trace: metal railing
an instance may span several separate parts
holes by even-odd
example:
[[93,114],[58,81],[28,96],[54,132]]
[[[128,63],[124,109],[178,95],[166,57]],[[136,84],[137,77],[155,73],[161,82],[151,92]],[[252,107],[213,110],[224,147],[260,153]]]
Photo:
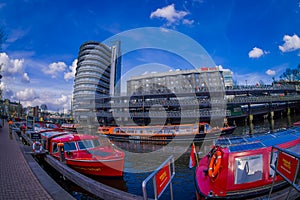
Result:
[[164,161],[161,165],[146,178],[142,183],[143,196],[144,200],[148,200],[147,189],[147,183],[152,179],[154,191],[155,200],[157,200],[161,196],[168,186],[170,187],[170,198],[173,200],[172,181],[175,175],[175,163],[174,156],[172,155]]
[[[276,177],[278,173],[287,183],[288,183],[295,189],[299,192],[300,192],[300,187],[297,183],[298,173],[299,173],[300,155],[294,152],[275,146],[273,146],[272,149],[271,153],[270,166],[274,171],[273,181],[269,194],[268,199],[270,199],[275,183]],[[291,191],[290,189],[288,193],[286,199],[288,199]]]

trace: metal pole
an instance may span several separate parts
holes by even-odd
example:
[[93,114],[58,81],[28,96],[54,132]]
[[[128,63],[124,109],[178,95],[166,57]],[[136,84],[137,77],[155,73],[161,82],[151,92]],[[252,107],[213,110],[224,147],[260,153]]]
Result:
[[277,172],[276,168],[277,169],[278,162],[276,157],[276,164],[275,169],[273,169],[272,164],[274,149],[274,147],[272,147],[271,154],[270,165],[271,167],[274,171],[273,179],[272,183],[268,197],[268,200],[270,199],[272,192],[275,182]]

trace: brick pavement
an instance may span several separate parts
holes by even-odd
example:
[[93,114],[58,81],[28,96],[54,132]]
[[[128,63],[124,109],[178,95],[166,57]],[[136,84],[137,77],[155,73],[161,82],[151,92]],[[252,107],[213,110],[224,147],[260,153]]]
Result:
[[23,155],[19,147],[19,143],[14,139],[14,134],[10,135],[8,129],[8,125],[6,122],[4,127],[0,129],[0,200],[23,199],[36,199],[47,200],[53,199],[42,186],[30,168]]

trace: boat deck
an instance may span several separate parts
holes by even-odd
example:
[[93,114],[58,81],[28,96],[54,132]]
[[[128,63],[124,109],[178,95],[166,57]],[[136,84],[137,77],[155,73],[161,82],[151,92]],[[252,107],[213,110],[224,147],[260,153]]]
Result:
[[296,140],[300,138],[300,127],[293,127],[289,129],[280,130],[275,132],[261,133],[244,136],[234,137],[225,137],[221,138],[216,141],[216,145],[224,146],[228,147],[230,152],[236,152],[243,151],[252,150],[260,148],[274,146],[289,142]]

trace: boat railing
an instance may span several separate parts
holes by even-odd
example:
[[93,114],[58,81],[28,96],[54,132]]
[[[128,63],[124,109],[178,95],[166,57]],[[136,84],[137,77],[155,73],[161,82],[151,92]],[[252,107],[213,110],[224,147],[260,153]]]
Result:
[[174,178],[175,174],[175,162],[174,157],[175,156],[171,155],[155,170],[142,182],[143,198],[146,200],[148,199],[147,190],[147,184],[151,179],[153,183],[154,195],[156,200],[159,199],[162,194],[166,189],[169,185],[170,191],[170,199],[173,200],[173,196],[172,179]]
[[150,135],[163,134],[167,135],[178,134],[197,134],[199,131],[197,124],[190,124],[188,125],[177,125],[157,126],[153,126],[137,127],[133,126],[125,127],[114,127],[109,131],[105,132],[102,128],[98,128],[98,132],[100,133],[109,134],[123,134],[134,135],[145,134]]
[[[270,167],[274,170],[273,181],[272,185],[270,190],[268,199],[270,199],[275,182],[277,174],[279,175],[298,192],[300,192],[299,179],[299,171],[300,159],[299,144],[298,146],[297,144],[296,149],[284,149],[277,146],[272,147],[270,163]],[[287,198],[288,200],[291,193],[291,189],[288,194],[286,200]]]

